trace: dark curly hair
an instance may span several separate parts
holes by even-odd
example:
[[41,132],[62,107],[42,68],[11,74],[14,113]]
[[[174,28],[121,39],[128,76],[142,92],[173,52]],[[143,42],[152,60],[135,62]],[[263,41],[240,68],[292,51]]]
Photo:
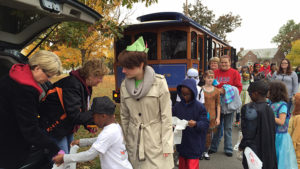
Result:
[[269,98],[271,101],[272,102],[276,102],[283,101],[288,102],[288,94],[286,86],[283,82],[279,81],[274,81],[269,83],[270,85],[269,94]]
[[262,96],[262,97],[266,97],[269,90],[269,86],[268,82],[267,82],[264,80],[260,80],[258,81],[257,81],[250,83],[250,87],[249,85],[247,92],[248,90],[249,95],[250,95],[254,92],[256,92]]

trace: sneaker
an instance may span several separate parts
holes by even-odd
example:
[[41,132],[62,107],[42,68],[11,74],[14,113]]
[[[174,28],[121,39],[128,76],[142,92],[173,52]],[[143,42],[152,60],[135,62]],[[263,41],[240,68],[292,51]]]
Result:
[[232,157],[232,153],[230,153],[226,152],[225,155],[229,157]]
[[210,150],[209,151],[208,149],[208,154],[212,154],[217,152]]
[[203,154],[202,154],[199,159],[199,160],[203,160],[204,156]]
[[204,153],[204,159],[206,160],[210,160],[210,156],[209,156],[208,152],[204,152],[203,155]]

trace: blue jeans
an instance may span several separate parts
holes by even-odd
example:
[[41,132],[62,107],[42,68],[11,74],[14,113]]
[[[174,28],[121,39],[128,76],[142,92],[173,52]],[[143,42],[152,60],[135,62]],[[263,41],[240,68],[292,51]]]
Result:
[[292,99],[293,98],[289,98],[288,102],[287,103],[288,112],[291,113],[293,104]]
[[67,154],[69,154],[70,150],[70,145],[73,140],[74,139],[73,134],[69,134],[71,135],[64,136],[63,138],[59,139],[54,138],[55,141],[59,148],[65,152]]
[[221,114],[220,123],[220,124],[217,129],[217,132],[214,134],[210,149],[212,151],[217,152],[219,144],[221,140],[223,132],[222,131],[222,125],[221,125],[223,122],[224,130],[224,149],[225,153],[231,153],[233,152],[232,143],[232,125],[234,114],[235,113],[232,113],[228,114]]

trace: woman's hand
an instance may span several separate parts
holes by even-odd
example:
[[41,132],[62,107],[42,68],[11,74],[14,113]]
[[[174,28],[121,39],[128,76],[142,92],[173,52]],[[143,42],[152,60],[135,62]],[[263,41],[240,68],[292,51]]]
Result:
[[73,140],[70,145],[72,146],[77,145],[79,145],[79,142],[81,141],[77,140]]
[[63,156],[64,158],[64,154],[59,154],[54,157],[52,159],[57,166],[60,166],[63,162],[64,164]]
[[188,125],[189,127],[193,127],[196,126],[196,121],[192,120],[190,120],[189,122],[188,120]]
[[163,153],[164,158],[165,157],[168,157],[170,153]]

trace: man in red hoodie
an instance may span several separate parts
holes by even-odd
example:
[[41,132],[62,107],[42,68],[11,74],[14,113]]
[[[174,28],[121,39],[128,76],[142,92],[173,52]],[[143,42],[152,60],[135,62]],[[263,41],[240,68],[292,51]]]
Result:
[[[216,133],[214,134],[211,146],[209,152],[211,154],[217,152],[218,146],[222,137],[223,127],[224,125],[224,149],[226,156],[231,157],[233,152],[232,145],[232,125],[234,113],[221,111],[221,113],[220,124]],[[224,84],[226,84],[234,86],[238,89],[240,94],[242,89],[241,78],[239,72],[231,67],[231,60],[229,56],[225,55],[220,57],[220,69],[215,70],[214,73],[215,73],[215,77],[218,81],[220,84],[217,86],[223,96],[225,93],[224,89],[222,88]]]

